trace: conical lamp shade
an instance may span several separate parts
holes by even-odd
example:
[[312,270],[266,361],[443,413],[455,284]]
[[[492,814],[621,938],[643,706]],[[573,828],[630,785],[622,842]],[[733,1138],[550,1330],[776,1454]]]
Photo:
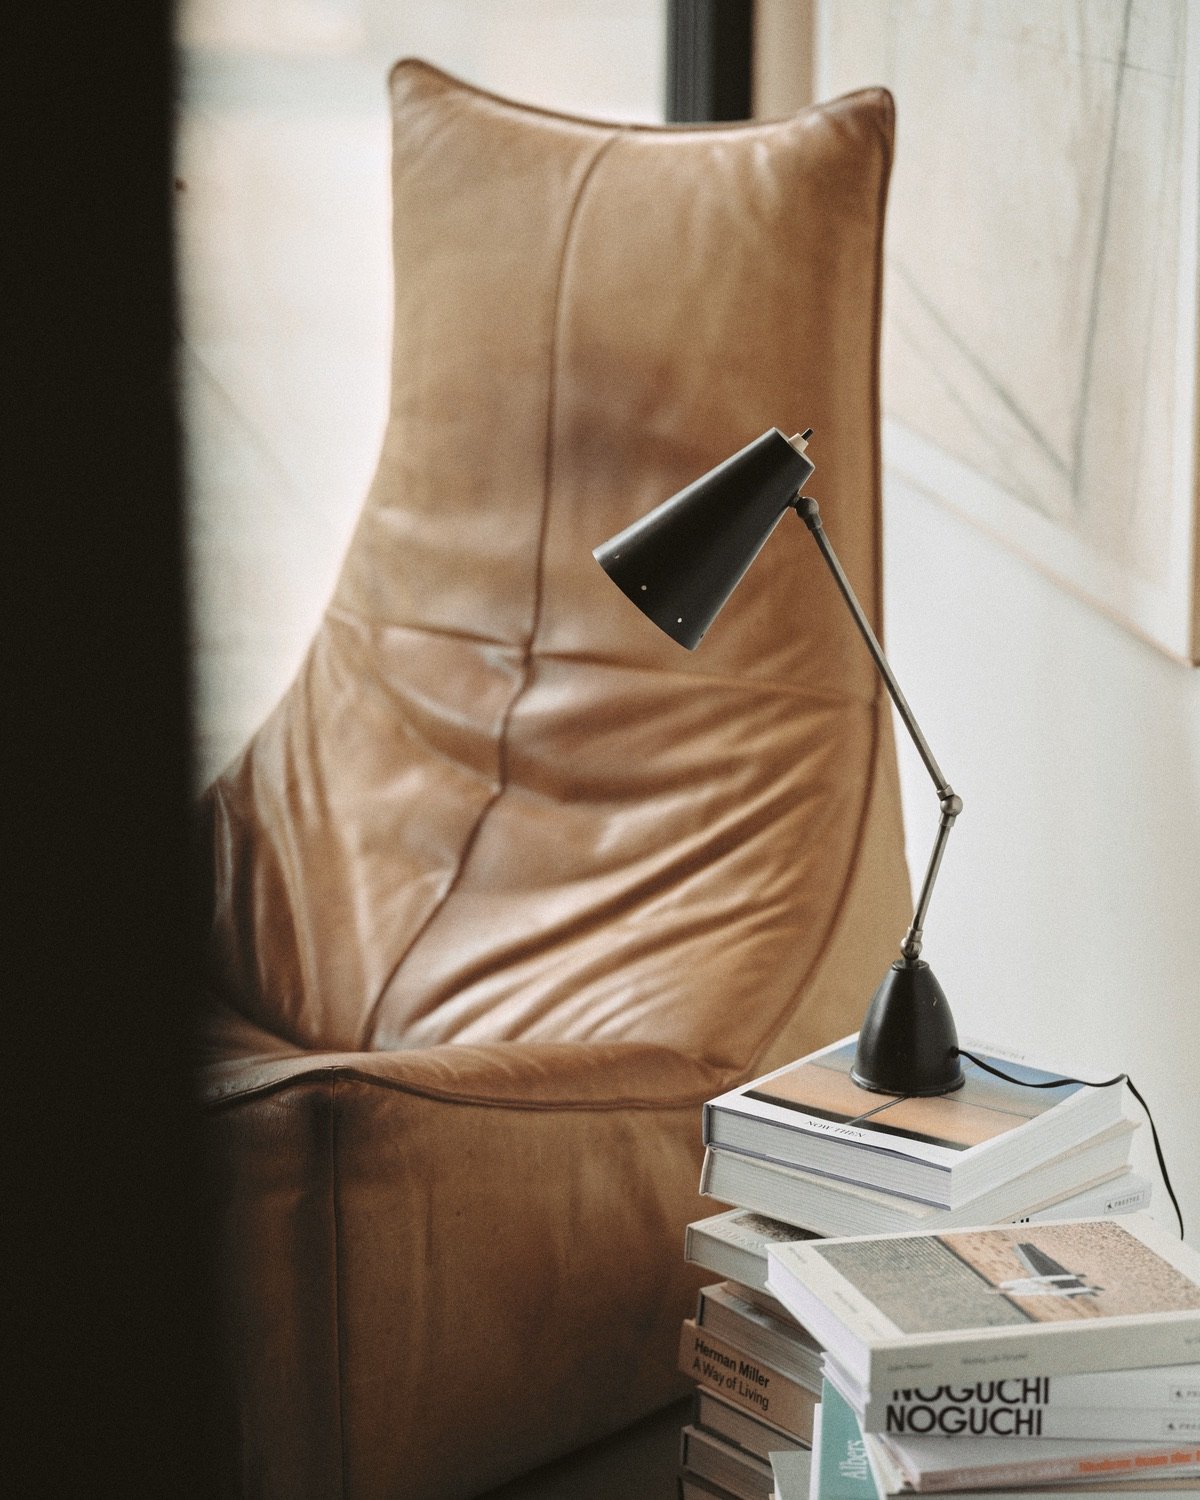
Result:
[[620,589],[663,631],[690,650],[695,648],[814,469],[812,462],[778,430],[772,429],[596,549],[593,554]]

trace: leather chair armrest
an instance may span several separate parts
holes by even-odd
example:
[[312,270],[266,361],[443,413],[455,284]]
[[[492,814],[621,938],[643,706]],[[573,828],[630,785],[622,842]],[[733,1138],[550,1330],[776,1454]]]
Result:
[[619,1042],[600,1044],[495,1044],[399,1053],[335,1053],[227,1060],[207,1070],[213,1213],[219,1224],[238,1435],[241,1488],[259,1495],[467,1496],[620,1427],[678,1395],[683,1386],[674,1369],[679,1330],[702,1277],[682,1260],[684,1226],[714,1207],[698,1197],[701,1104],[728,1081],[714,1069],[660,1046]]

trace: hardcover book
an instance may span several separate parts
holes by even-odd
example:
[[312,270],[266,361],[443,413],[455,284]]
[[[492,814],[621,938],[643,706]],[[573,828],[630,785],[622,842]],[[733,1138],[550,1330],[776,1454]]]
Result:
[[723,1439],[766,1461],[771,1453],[786,1450],[807,1450],[808,1446],[803,1440],[748,1413],[707,1390],[699,1387],[695,1392],[693,1417],[694,1425]]
[[[729,1209],[689,1224],[685,1237],[685,1258],[749,1289],[766,1290],[767,1246],[818,1237],[813,1231],[796,1227],[760,1208],[754,1199],[766,1198],[766,1191],[755,1193],[747,1207]],[[1134,1213],[1150,1207],[1152,1186],[1141,1174],[1125,1171],[1099,1185],[1083,1189],[1036,1210],[1011,1218],[1017,1223]],[[795,1170],[739,1156],[739,1182],[773,1178],[777,1174]],[[726,1201],[744,1201],[732,1193]]]
[[1051,1406],[1030,1402],[1022,1403],[945,1401],[936,1405],[910,1401],[886,1406],[880,1434],[900,1441],[925,1438],[1108,1439],[1116,1432],[1129,1442],[1166,1444],[1171,1448],[1200,1443],[1200,1418],[1169,1410]]
[[[1066,1495],[1081,1500],[1125,1494],[1132,1500],[1170,1500],[1200,1493],[1200,1477],[1178,1469],[1174,1478],[1156,1467],[1119,1473],[1078,1474],[1070,1479],[1038,1481],[1026,1478],[1013,1482],[997,1481],[982,1489],[979,1475],[973,1472],[961,1486],[945,1479],[941,1485],[917,1491],[884,1438],[863,1432],[854,1411],[831,1382],[824,1385],[817,1415],[817,1436],[812,1457],[814,1482],[808,1500],[867,1500],[868,1494],[880,1500],[923,1492],[939,1493],[943,1500],[1029,1500],[1036,1496]],[[837,1436],[826,1454],[824,1432],[827,1420]],[[861,1488],[864,1462],[871,1481],[870,1492]],[[1024,1446],[1047,1448],[1043,1442]]]
[[[864,1184],[945,1208],[955,1208],[1052,1156],[1060,1155],[1122,1119],[1122,1090],[1070,1083],[1055,1074],[1003,1059],[984,1058],[1022,1081],[1006,1083],[964,1059],[965,1086],[951,1094],[930,1098],[884,1096],[863,1091],[849,1078],[857,1038],[851,1037],[710,1100],[704,1108],[704,1144],[750,1153],[809,1171]],[[1057,1081],[1061,1088],[1029,1087]]]
[[766,1307],[744,1295],[745,1288],[727,1282],[705,1287],[699,1292],[696,1319],[697,1325],[755,1359],[759,1359],[815,1390],[821,1378],[821,1348],[808,1333],[796,1323],[782,1307],[765,1293],[751,1293],[772,1307]]
[[936,1234],[879,1236],[797,1242],[769,1247],[768,1288],[826,1349],[859,1387],[874,1393],[910,1386],[1024,1375],[1052,1375],[1194,1363],[1200,1360],[1200,1255],[1168,1234],[1144,1214],[1114,1219],[1092,1219],[948,1231]]
[[815,1430],[811,1473],[813,1500],[877,1500],[878,1492],[870,1466],[864,1436],[853,1411],[826,1379],[823,1383]]
[[677,1500],[729,1500],[729,1492],[710,1481],[686,1469],[679,1473],[676,1483],[676,1492]]
[[[1096,1435],[1117,1433],[1130,1438],[1185,1437],[1200,1440],[1200,1363],[1084,1374],[1040,1375],[914,1386],[877,1394],[861,1391],[837,1365],[827,1358],[824,1364],[825,1375],[854,1410],[865,1432],[923,1433],[961,1431],[1002,1435],[1009,1430],[1018,1435],[1088,1436],[1093,1414],[1101,1416]],[[996,1414],[972,1424],[967,1413]],[[1042,1421],[1024,1422],[1026,1415],[1039,1415]]]
[[767,1246],[771,1243],[782,1243],[815,1237],[812,1233],[754,1211],[738,1208],[718,1213],[688,1225],[685,1234],[685,1259],[751,1289],[766,1290]]
[[679,1369],[703,1388],[759,1418],[805,1442],[811,1442],[814,1407],[817,1401],[816,1387],[820,1377],[810,1387],[748,1355],[727,1342],[708,1333],[690,1319],[682,1324],[679,1360]]
[[681,1463],[685,1469],[711,1482],[741,1500],[769,1500],[774,1482],[769,1462],[737,1448],[714,1435],[689,1425],[684,1427],[681,1434]]
[[908,1439],[880,1436],[881,1440],[914,1490],[924,1494],[967,1488],[990,1489],[1006,1484],[1065,1482],[1091,1478],[1119,1478],[1151,1473],[1164,1477],[1176,1476],[1192,1478],[1200,1476],[1200,1448],[1194,1442],[1147,1444],[1113,1440],[1022,1439],[929,1437]]
[[[755,1209],[823,1236],[845,1236],[922,1230],[1044,1216],[1072,1217],[1121,1211],[1149,1205],[1149,1187],[1142,1178],[1132,1188],[1128,1180],[1128,1157],[1135,1124],[1124,1119],[1084,1143],[972,1199],[957,1209],[939,1208],[867,1186],[837,1180],[736,1151],[713,1147],[706,1150],[700,1184],[701,1192],[721,1201]],[[1086,1200],[1072,1212],[1062,1210],[1062,1200],[1081,1196]],[[1128,1209],[1114,1207],[1128,1202]]]

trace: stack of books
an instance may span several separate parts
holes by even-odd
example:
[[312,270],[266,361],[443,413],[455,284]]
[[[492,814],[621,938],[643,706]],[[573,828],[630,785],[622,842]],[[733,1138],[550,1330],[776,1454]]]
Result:
[[864,1093],[849,1078],[856,1038],[852,1037],[729,1092],[705,1105],[702,1192],[734,1207],[689,1226],[685,1256],[725,1280],[702,1290],[695,1318],[685,1321],[680,1344],[680,1367],[697,1382],[693,1419],[683,1431],[680,1500],[727,1496],[753,1500],[796,1492],[815,1433],[825,1374],[821,1339],[768,1282],[769,1251],[838,1237],[938,1231],[962,1226],[1129,1213],[1149,1204],[1150,1184],[1129,1169],[1129,1149],[1135,1125],[1124,1117],[1121,1091],[1070,1084],[1049,1090],[1028,1086],[1054,1082],[1057,1076],[1003,1059],[985,1058],[1022,1081],[1008,1083],[965,1061],[966,1085],[955,1094],[926,1100]]
[[[681,1368],[696,1381],[693,1421],[682,1429],[680,1500],[736,1495],[741,1500],[769,1500],[774,1488],[771,1454],[809,1451],[813,1443],[815,1415],[822,1385],[823,1349],[762,1285],[727,1280],[701,1290],[696,1317],[684,1321],[680,1350]],[[752,1281],[765,1283],[766,1259],[763,1255],[762,1273]]]
[[1127,1218],[1095,1218],[913,1235],[867,1236],[780,1244],[769,1249],[767,1285],[824,1349],[822,1397],[815,1416],[811,1487],[782,1493],[828,1500],[879,1500],[916,1493],[966,1497],[1130,1495],[1142,1500],[1200,1494],[1200,1257],[1141,1213]]

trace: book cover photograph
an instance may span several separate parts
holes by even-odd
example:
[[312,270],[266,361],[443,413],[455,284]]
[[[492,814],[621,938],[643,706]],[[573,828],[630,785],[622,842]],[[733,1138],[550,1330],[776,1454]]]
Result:
[[861,1389],[876,1393],[911,1385],[1026,1374],[1061,1375],[1195,1363],[1200,1352],[1200,1255],[1143,1213],[1115,1218],[1086,1218],[908,1234],[769,1244],[767,1290],[824,1346],[827,1355]]
[[1200,1309],[1200,1287],[1113,1220],[1094,1220],[1019,1226],[886,1239],[817,1243],[812,1248],[905,1334],[1129,1316]]
[[1053,1090],[1027,1087],[1055,1081],[1059,1075],[1005,1060],[1002,1067],[1027,1086],[1021,1088],[994,1078],[964,1058],[965,1084],[952,1094],[930,1097],[868,1095],[849,1078],[857,1043],[853,1038],[787,1068],[747,1090],[746,1097],[837,1124],[849,1125],[878,1137],[880,1146],[886,1148],[890,1139],[919,1142],[959,1152],[991,1140],[1047,1112],[1085,1086],[1067,1083]]
[[[857,1086],[850,1076],[857,1047],[853,1035],[706,1102],[703,1119],[704,1145],[738,1152],[943,1207],[959,1208],[968,1200],[1084,1143],[1124,1118],[1121,1091],[1079,1083],[1043,1068],[991,1055],[963,1056],[964,1085],[950,1094],[925,1097],[870,1094]],[[999,1078],[986,1071],[994,1064],[1011,1077]]]

